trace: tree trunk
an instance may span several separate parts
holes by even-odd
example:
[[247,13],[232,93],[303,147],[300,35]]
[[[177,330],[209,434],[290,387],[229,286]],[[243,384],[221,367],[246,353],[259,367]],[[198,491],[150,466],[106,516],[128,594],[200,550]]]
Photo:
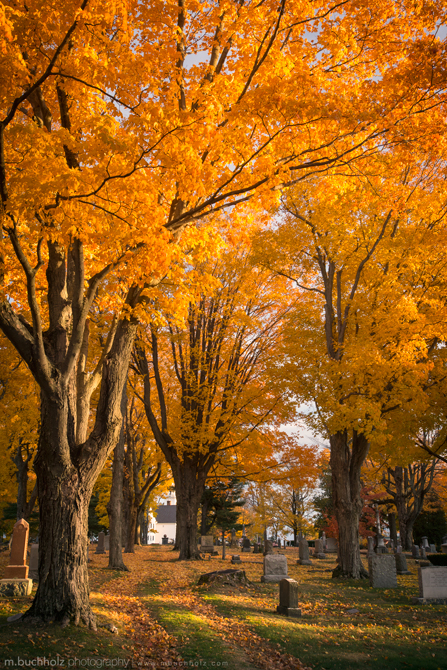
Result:
[[82,476],[79,469],[74,466],[70,459],[63,460],[54,449],[55,455],[53,462],[43,456],[55,442],[64,441],[62,433],[69,423],[69,402],[65,401],[60,408],[60,403],[51,403],[42,398],[42,420],[38,451],[34,466],[37,476],[40,517],[39,548],[39,582],[37,592],[31,607],[26,613],[26,617],[37,617],[46,621],[53,620],[67,624],[72,618],[76,624],[80,621],[95,629],[95,619],[90,607],[87,562],[88,520],[88,508],[94,483],[96,478],[88,475]]
[[368,442],[364,435],[353,432],[352,440],[349,444],[347,431],[340,431],[330,437],[331,452],[330,461],[332,476],[332,486],[334,509],[339,528],[338,566],[333,573],[333,577],[340,577],[356,579],[367,577],[368,575],[361,562],[359,542],[359,521],[363,506],[363,502],[360,495],[361,489],[361,482],[360,477],[362,465],[367,455],[369,448]]
[[226,557],[226,553],[225,536],[225,532],[222,528],[221,535],[222,533],[222,559],[223,561]]
[[177,501],[177,527],[176,542],[180,551],[179,560],[201,559],[197,543],[198,515],[201,499],[204,491],[206,475],[198,469],[194,460],[186,458],[182,461],[176,458],[171,465],[174,478]]
[[[123,489],[124,457],[124,445],[125,441],[124,424],[121,429],[119,439],[114,450],[111,491],[109,501],[107,505],[107,511],[109,518],[109,531],[110,535],[109,546],[109,561],[108,568],[129,571],[128,567],[124,564],[122,553],[122,511]],[[123,392],[123,400],[127,394]],[[121,406],[124,417],[123,406],[123,401]]]

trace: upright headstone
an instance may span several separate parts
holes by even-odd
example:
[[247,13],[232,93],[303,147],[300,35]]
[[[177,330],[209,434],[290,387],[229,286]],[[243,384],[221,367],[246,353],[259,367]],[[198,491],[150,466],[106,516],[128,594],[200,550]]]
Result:
[[398,544],[396,550],[396,554],[398,554],[402,553],[402,545],[400,544]]
[[426,554],[426,550],[424,546],[421,545],[420,550],[420,558],[424,560],[428,559],[427,558]]
[[428,543],[428,538],[427,536],[423,536],[421,539],[421,546],[425,548],[426,550],[430,548],[429,541]]
[[323,530],[322,534],[321,538],[320,538],[322,550],[323,553],[326,553],[326,534]]
[[419,559],[420,557],[419,547],[417,545],[413,544],[412,549],[412,555],[413,559]]
[[13,531],[9,564],[6,568],[4,575],[5,579],[27,579],[29,569],[26,563],[27,549],[28,545],[29,525],[25,519],[20,519],[14,526]]
[[101,531],[98,536],[98,542],[95,554],[105,554],[105,548],[104,550],[105,542],[105,535],[103,531]]
[[434,544],[430,544],[430,553],[435,553],[437,552],[436,545]]
[[298,582],[292,579],[284,578],[279,582],[279,590],[280,602],[277,608],[277,612],[284,615],[294,617],[301,617],[301,611],[298,607]]
[[299,560],[296,562],[301,565],[312,565],[312,561],[309,558],[309,550],[308,543],[305,539],[301,539],[299,542]]
[[424,599],[441,600],[447,600],[447,566],[431,566],[429,567],[423,567],[418,569],[419,590],[419,597]]
[[109,551],[110,547],[110,536],[108,535],[106,535],[104,539],[104,547],[105,551]]
[[11,547],[9,565],[5,568],[4,579],[0,580],[0,596],[13,596],[30,595],[32,590],[32,580],[28,576],[29,567],[26,564],[26,559],[28,543],[29,525],[25,519],[21,519],[14,525],[11,543]]
[[38,542],[30,545],[29,573],[28,577],[34,581],[38,581],[38,557],[39,547]]
[[203,553],[208,553],[213,554],[214,552],[214,540],[213,536],[201,536],[200,551]]
[[249,538],[245,536],[242,541],[242,552],[246,553],[250,553],[251,551],[251,544]]
[[231,562],[232,564],[241,563],[241,560],[239,555],[232,555]]
[[264,546],[264,555],[271,554],[273,554],[273,542],[269,540],[266,540]]
[[376,538],[376,553],[379,554],[383,554],[387,553],[387,550],[385,544],[384,539],[381,533],[377,533]]
[[236,532],[234,528],[231,531],[231,538],[230,547],[233,548],[237,547]]
[[412,573],[408,570],[406,557],[404,553],[396,553],[394,557],[396,565],[396,571],[398,575],[409,575]]
[[443,543],[441,546],[441,552],[447,554],[447,543]]
[[264,574],[261,578],[261,582],[279,582],[288,577],[287,560],[286,556],[279,554],[268,554],[264,556]]
[[323,544],[322,540],[318,539],[315,542],[315,550],[313,556],[318,559],[324,559],[327,557],[326,556],[323,550]]
[[367,540],[368,546],[367,557],[372,556],[375,554],[374,547],[375,544],[374,537],[368,536]]
[[338,544],[336,539],[331,537],[327,537],[326,540],[326,553],[338,553]]
[[369,574],[370,586],[374,588],[384,588],[384,589],[397,587],[396,567],[395,556],[388,554],[376,554],[368,558],[369,570]]
[[161,539],[162,543],[162,545],[168,545],[169,541],[169,539],[167,535],[165,533]]
[[254,545],[253,552],[255,554],[260,554],[261,552],[261,544],[258,542],[257,541]]

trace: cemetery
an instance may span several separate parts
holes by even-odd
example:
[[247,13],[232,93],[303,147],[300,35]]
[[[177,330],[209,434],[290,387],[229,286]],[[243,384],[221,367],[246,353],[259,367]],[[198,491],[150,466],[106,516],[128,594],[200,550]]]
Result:
[[[137,547],[136,554],[125,556],[132,572],[122,573],[107,571],[107,553],[97,553],[93,544],[90,548],[90,597],[98,625],[96,633],[81,627],[62,628],[58,625],[38,626],[7,620],[27,607],[33,595],[7,595],[0,590],[0,647],[3,658],[62,658],[69,659],[106,658],[130,667],[162,668],[174,663],[220,663],[229,670],[283,668],[290,670],[354,670],[358,668],[415,669],[435,670],[443,667],[447,651],[447,567],[422,567],[408,554],[375,554],[375,560],[362,553],[363,562],[370,567],[371,580],[335,580],[330,576],[337,558],[329,553],[325,560],[299,565],[299,548],[273,549],[270,554],[240,553],[238,565],[232,566],[231,556],[222,561],[220,548],[217,556],[190,562],[177,562],[178,553],[165,545]],[[9,551],[0,551],[0,577],[8,574]],[[409,569],[402,576],[396,567],[403,555]],[[264,579],[266,570],[278,572],[274,581]]]
[[447,0],[112,0],[0,0],[0,670],[29,667],[224,668],[231,670],[351,670],[367,668],[437,670],[447,667],[447,188]]

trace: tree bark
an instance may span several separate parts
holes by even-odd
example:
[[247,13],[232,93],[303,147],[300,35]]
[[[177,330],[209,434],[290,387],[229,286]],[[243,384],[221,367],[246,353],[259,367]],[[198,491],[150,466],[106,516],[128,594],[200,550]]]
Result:
[[[109,531],[110,535],[109,546],[109,561],[108,568],[129,571],[129,568],[125,565],[122,554],[122,537],[123,533],[122,524],[123,477],[124,475],[124,448],[125,442],[124,419],[123,420],[120,435],[114,451],[112,475],[112,482],[109,502],[107,505],[107,510],[109,518]],[[125,409],[127,402],[127,395],[124,388],[121,407],[123,418],[125,414]]]
[[185,457],[182,462],[176,456],[170,464],[173,474],[177,500],[177,525],[176,542],[180,550],[179,560],[201,559],[198,547],[197,537],[198,531],[198,515],[201,499],[205,488],[206,474],[198,467],[197,459]]
[[344,430],[330,436],[331,453],[330,460],[332,475],[332,485],[334,508],[339,528],[338,565],[333,572],[333,577],[339,577],[356,579],[368,577],[368,573],[363,567],[360,556],[359,537],[359,521],[363,506],[363,502],[360,495],[361,489],[361,482],[360,477],[362,465],[367,455],[369,448],[368,442],[364,435],[353,432],[352,440],[348,440],[348,432]]

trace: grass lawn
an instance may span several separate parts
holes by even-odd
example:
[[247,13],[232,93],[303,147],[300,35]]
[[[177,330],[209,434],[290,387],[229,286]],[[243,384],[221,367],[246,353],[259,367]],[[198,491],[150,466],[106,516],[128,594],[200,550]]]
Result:
[[[7,624],[7,617],[27,609],[31,598],[0,599],[0,668],[39,667],[93,668],[106,667],[186,668],[223,668],[227,670],[281,669],[350,670],[365,668],[436,670],[447,670],[447,605],[411,605],[411,597],[417,595],[417,567],[413,559],[408,561],[411,576],[398,577],[398,589],[371,589],[367,581],[347,582],[330,578],[336,559],[315,560],[312,566],[296,565],[297,549],[287,549],[289,576],[300,583],[301,619],[292,619],[276,614],[275,609],[278,602],[278,584],[261,584],[262,556],[241,553],[243,568],[251,583],[247,586],[196,586],[200,573],[233,567],[218,557],[210,560],[179,563],[170,547],[138,547],[135,555],[124,555],[131,573],[121,573],[107,570],[108,556],[93,554],[90,566],[91,602],[99,623],[97,632],[73,626],[63,629],[53,624],[39,627],[17,622]],[[0,578],[7,560],[6,551],[0,554]]]

